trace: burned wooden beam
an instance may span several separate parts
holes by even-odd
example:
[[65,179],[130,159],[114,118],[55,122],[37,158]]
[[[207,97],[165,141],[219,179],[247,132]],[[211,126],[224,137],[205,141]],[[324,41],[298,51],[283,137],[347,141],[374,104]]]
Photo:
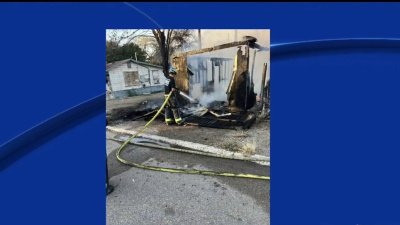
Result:
[[232,42],[216,46],[212,47],[195,50],[190,51],[178,54],[177,57],[185,56],[186,57],[192,55],[200,54],[213,51],[220,50],[224,49],[238,46],[243,45],[248,45],[252,42],[247,41],[242,41]]
[[256,43],[254,43],[252,47],[251,45],[250,47],[257,49],[261,51],[269,51],[270,49],[268,47],[262,46]]
[[213,51],[220,50],[228,48],[235,47],[243,45],[246,45],[250,47],[251,48],[255,48],[263,51],[264,50],[269,50],[269,48],[262,46],[256,43],[257,39],[253,37],[249,36],[244,36],[242,41],[237,41],[223,44],[212,47],[194,50],[178,54],[177,57],[184,56],[188,56],[193,55],[200,54]]
[[260,93],[260,98],[261,102],[260,106],[261,110],[264,106],[265,102],[264,98],[265,96],[265,84],[267,68],[267,63],[264,63],[263,66],[262,79]]

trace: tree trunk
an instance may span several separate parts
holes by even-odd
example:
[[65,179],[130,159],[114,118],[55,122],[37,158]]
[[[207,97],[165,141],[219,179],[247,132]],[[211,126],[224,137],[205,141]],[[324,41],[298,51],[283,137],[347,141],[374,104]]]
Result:
[[167,78],[168,77],[169,63],[167,48],[166,43],[166,39],[164,31],[160,29],[154,29],[152,31],[157,42],[159,46],[160,50],[162,64],[164,76]]

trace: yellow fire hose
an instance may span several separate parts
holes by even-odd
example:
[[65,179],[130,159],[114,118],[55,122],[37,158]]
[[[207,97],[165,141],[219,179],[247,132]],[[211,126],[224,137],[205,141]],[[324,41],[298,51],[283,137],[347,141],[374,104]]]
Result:
[[161,112],[167,103],[173,92],[170,92],[166,97],[166,98],[162,105],[153,118],[149,121],[146,124],[143,128],[134,135],[127,139],[119,148],[116,153],[116,157],[121,163],[132,166],[138,168],[156,171],[164,172],[177,173],[192,174],[196,174],[214,176],[236,177],[243,178],[253,179],[266,180],[270,180],[270,176],[263,176],[252,174],[235,173],[225,172],[220,172],[203,170],[189,169],[176,169],[172,168],[160,167],[149,166],[132,162],[126,160],[121,157],[121,153],[128,143],[129,143],[135,138],[144,132],[147,128],[156,118]]

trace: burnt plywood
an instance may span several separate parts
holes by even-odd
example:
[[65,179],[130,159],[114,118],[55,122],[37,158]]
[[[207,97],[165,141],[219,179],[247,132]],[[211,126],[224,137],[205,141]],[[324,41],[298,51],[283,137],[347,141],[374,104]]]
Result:
[[186,57],[182,56],[178,56],[180,57],[174,57],[173,60],[173,65],[177,72],[176,76],[175,74],[176,87],[181,91],[187,94],[189,93],[189,76],[187,66],[187,61]]
[[235,57],[233,73],[227,92],[228,98],[228,103],[229,107],[233,110],[245,110],[250,108],[254,106],[255,100],[254,88],[250,82],[249,71],[249,49],[246,45],[244,52],[239,48]]

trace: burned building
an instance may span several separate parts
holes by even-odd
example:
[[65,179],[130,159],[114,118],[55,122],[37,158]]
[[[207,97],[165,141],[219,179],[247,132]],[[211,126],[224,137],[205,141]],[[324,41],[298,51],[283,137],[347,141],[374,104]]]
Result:
[[[248,128],[253,124],[260,112],[265,111],[265,104],[257,104],[257,95],[254,90],[255,86],[260,88],[259,98],[262,102],[269,93],[265,93],[261,91],[266,89],[265,82],[267,67],[266,58],[262,60],[262,72],[254,72],[256,52],[269,49],[256,44],[256,39],[247,37],[244,41],[229,43],[209,48],[202,49],[181,53],[172,57],[172,64],[177,72],[175,76],[176,85],[179,90],[180,95],[177,95],[179,106],[182,110],[182,116],[188,125],[192,125],[217,128],[235,129],[238,127]],[[141,118],[150,119],[156,111],[154,108],[149,108],[144,115],[135,118]],[[259,78],[259,84],[255,84],[254,77]],[[220,52],[229,50],[229,54],[220,54]]]
[[[177,87],[184,95],[196,98],[203,98],[210,95],[218,96],[220,98],[211,98],[216,101],[207,103],[202,105],[208,108],[208,113],[203,113],[200,115],[191,115],[187,117],[187,121],[196,125],[222,128],[240,125],[244,127],[249,127],[255,120],[255,113],[253,109],[256,105],[256,99],[257,95],[254,90],[254,68],[256,53],[261,50],[267,50],[267,48],[261,46],[256,43],[256,39],[251,37],[244,37],[244,41],[229,43],[209,48],[201,49],[182,53],[174,56],[172,62],[177,71],[176,80]],[[214,53],[228,48],[233,49],[234,53],[229,57],[221,57]],[[263,73],[255,76],[263,77],[265,83],[265,69]],[[264,90],[264,84],[261,84],[261,90]],[[251,49],[254,54],[249,54]],[[266,63],[262,66],[266,67]]]
[[[202,93],[206,94],[221,90],[223,88],[226,95],[226,100],[231,111],[244,111],[253,107],[256,102],[256,95],[254,92],[254,84],[253,80],[255,59],[257,50],[266,49],[256,43],[256,39],[251,37],[244,37],[244,41],[229,43],[209,48],[201,49],[182,53],[175,56],[172,63],[177,70],[176,82],[179,89],[187,95],[191,95],[191,91],[200,89]],[[202,56],[202,54],[215,52],[224,49],[237,47],[236,53],[229,58],[225,57]],[[250,49],[254,49],[254,54],[250,57]],[[189,74],[186,68],[190,68],[193,74]],[[252,56],[252,65],[249,63]]]

